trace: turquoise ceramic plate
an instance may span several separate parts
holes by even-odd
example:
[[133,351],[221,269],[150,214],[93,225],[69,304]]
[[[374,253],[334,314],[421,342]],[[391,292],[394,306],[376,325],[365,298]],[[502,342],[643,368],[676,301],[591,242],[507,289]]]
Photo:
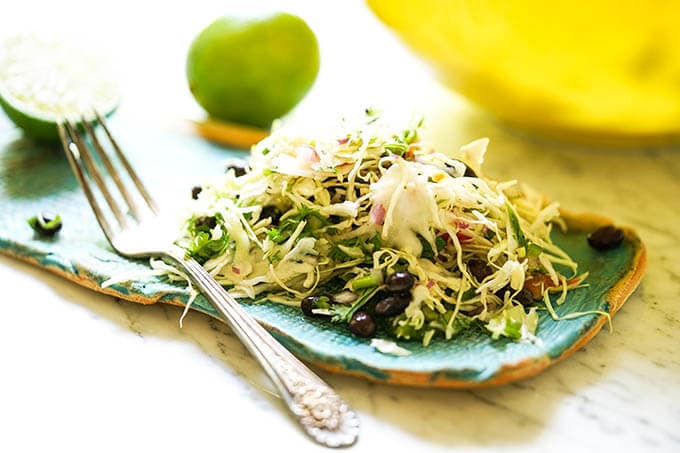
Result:
[[[47,269],[86,287],[132,301],[148,304],[159,302],[183,306],[188,296],[185,289],[156,278],[149,278],[104,289],[100,285],[103,280],[132,271],[147,269],[146,262],[125,259],[117,255],[106,242],[60,150],[41,147],[21,139],[18,131],[10,130],[0,137],[0,251]],[[449,342],[437,341],[426,349],[416,342],[401,342],[413,354],[399,357],[381,354],[369,346],[369,341],[352,337],[344,326],[334,326],[302,317],[299,310],[270,303],[244,305],[248,312],[264,325],[288,348],[302,359],[326,369],[384,382],[423,386],[470,387],[500,384],[531,376],[583,346],[607,322],[604,316],[591,315],[557,323],[542,312],[537,333],[542,340],[543,346],[500,340],[493,342],[481,332],[470,331]],[[579,262],[580,270],[589,272],[589,286],[573,291],[565,304],[557,308],[558,314],[573,310],[603,310],[614,314],[639,283],[645,264],[645,248],[632,230],[626,230],[626,239],[621,248],[604,253],[595,252],[586,244],[586,232],[608,220],[589,216],[566,216],[571,227],[569,234],[556,234],[555,240]],[[207,174],[221,171],[223,159],[245,154],[216,147],[196,138],[178,135],[118,132],[123,146],[152,191],[169,197],[188,198],[191,188]],[[61,214],[65,226],[55,239],[36,238],[25,220],[42,210]],[[205,300],[199,297],[192,308],[213,316],[218,316]],[[115,129],[129,131],[133,128],[113,125]]]

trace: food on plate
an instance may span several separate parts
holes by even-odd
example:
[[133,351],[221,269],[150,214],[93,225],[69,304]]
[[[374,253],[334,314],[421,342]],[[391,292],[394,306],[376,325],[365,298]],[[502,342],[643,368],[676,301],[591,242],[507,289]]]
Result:
[[196,100],[212,117],[222,120],[269,129],[273,120],[287,113],[303,98],[315,81],[319,68],[319,50],[315,35],[303,19],[291,14],[279,12],[261,16],[223,16],[214,21],[195,38],[188,52],[186,70],[189,87]]
[[358,124],[345,123],[340,131],[314,138],[281,128],[255,146],[246,164],[232,164],[223,175],[191,192],[195,197],[178,243],[236,297],[270,301],[301,307],[301,315],[324,322],[345,324],[353,334],[362,337],[387,337],[421,341],[427,345],[436,337],[450,339],[464,330],[479,329],[496,338],[536,341],[537,308],[544,308],[555,318],[552,303],[563,303],[568,292],[580,286],[585,278],[569,255],[551,240],[551,229],[565,227],[556,204],[516,181],[497,182],[485,176],[481,168],[488,142],[485,138],[466,145],[453,157],[436,151],[421,138],[422,120],[403,130],[393,131],[383,125],[378,114],[370,109]]
[[41,236],[52,237],[62,229],[62,223],[60,215],[56,215],[45,213],[41,213],[41,214],[34,216],[27,220],[27,222],[34,231]]
[[61,119],[66,118],[76,121],[83,116],[93,120],[95,109],[102,115],[111,113],[117,106],[119,99],[118,90],[107,64],[95,53],[66,42],[57,41],[32,35],[17,35],[6,40],[0,47],[0,104],[9,118],[29,136],[42,141],[58,141],[56,122]]
[[613,249],[621,245],[624,239],[624,234],[623,230],[612,225],[605,225],[598,228],[590,234],[589,234],[587,239],[589,244],[594,248],[601,251]]

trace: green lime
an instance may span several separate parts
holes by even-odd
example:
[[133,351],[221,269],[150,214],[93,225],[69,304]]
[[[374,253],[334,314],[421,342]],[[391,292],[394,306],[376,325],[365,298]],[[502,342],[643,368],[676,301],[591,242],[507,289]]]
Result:
[[117,105],[119,95],[108,67],[100,57],[70,44],[46,39],[31,35],[21,35],[10,38],[0,46],[0,104],[12,121],[24,130],[25,134],[39,140],[54,141],[58,139],[56,122],[65,118],[78,122],[82,117],[93,119],[94,109],[105,115],[113,111]]
[[196,37],[190,47],[187,60],[187,76],[190,89],[199,104],[212,116],[218,119],[265,128],[270,126],[272,121],[290,111],[305,95],[313,84],[319,69],[319,52],[316,37],[304,20],[294,15],[279,12],[270,15],[253,17],[235,17],[223,16],[213,22]]

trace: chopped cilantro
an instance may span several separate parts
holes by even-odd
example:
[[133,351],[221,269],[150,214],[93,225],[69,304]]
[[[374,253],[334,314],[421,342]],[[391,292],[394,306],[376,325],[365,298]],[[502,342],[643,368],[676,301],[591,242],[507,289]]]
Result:
[[519,247],[523,247],[527,245],[527,241],[523,232],[520,225],[519,219],[514,208],[510,204],[506,202],[506,207],[509,218],[510,224],[517,241]]
[[288,238],[283,235],[282,234],[280,230],[276,228],[272,228],[268,230],[267,229],[266,233],[269,239],[275,243],[280,244],[284,242]]
[[408,148],[406,144],[395,142],[391,142],[393,143],[387,143],[383,145],[384,149],[394,154],[400,155],[400,156],[404,154],[407,150]]
[[418,235],[422,248],[421,257],[428,259],[433,260],[437,254],[443,250],[446,245],[446,240],[442,237],[435,237],[435,244],[437,253],[435,254],[429,242],[422,237],[423,236]]
[[227,248],[230,241],[230,237],[227,231],[222,227],[218,232],[220,236],[214,237],[213,232],[218,226],[223,227],[223,219],[221,214],[216,214],[210,217],[204,216],[192,217],[187,228],[190,235],[190,243],[187,249],[188,254],[202,264],[212,258],[222,254]]

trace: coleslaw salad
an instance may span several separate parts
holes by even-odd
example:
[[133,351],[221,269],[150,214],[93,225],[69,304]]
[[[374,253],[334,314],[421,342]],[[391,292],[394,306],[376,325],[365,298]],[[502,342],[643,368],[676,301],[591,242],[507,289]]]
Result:
[[[567,292],[581,285],[587,275],[578,273],[576,263],[549,238],[553,227],[566,228],[559,216],[559,206],[516,181],[498,182],[486,177],[481,169],[489,139],[480,139],[462,147],[454,157],[436,151],[421,139],[422,120],[398,132],[385,127],[377,113],[369,110],[357,125],[346,124],[335,134],[312,138],[281,128],[253,147],[243,172],[232,168],[218,178],[204,184],[191,206],[178,243],[234,296],[298,306],[307,298],[307,315],[325,318],[334,323],[350,323],[360,311],[374,318],[381,336],[422,341],[427,346],[436,336],[448,340],[461,331],[478,326],[495,338],[536,341],[537,306],[544,306],[554,318],[549,292],[560,293],[555,303],[564,303]],[[387,282],[396,273],[411,275],[412,282],[406,290],[392,291]],[[379,316],[375,305],[389,296],[399,297],[403,306]]]

